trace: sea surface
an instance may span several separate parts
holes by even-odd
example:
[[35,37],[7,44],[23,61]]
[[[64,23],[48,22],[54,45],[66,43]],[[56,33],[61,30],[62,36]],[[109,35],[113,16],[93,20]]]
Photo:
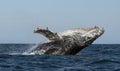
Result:
[[33,46],[34,48],[34,44],[0,44],[0,71],[120,71],[120,44],[93,44],[90,46],[86,48],[81,51],[76,55],[24,55],[23,53],[30,50]]

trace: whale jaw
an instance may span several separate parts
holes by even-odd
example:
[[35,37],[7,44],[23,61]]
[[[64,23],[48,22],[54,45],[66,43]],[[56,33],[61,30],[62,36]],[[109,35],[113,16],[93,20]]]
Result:
[[38,33],[39,33],[45,36],[50,40],[44,43],[40,44],[39,44],[35,47],[37,48],[33,50],[29,53],[36,54],[40,54],[38,55],[45,54],[51,54],[66,55],[73,55],[78,53],[79,51],[93,43],[94,41],[104,33],[104,29],[102,27],[98,27],[96,26],[92,28],[79,28],[71,30],[66,31],[61,33],[57,33],[51,32],[48,28],[46,29],[42,29],[36,28],[38,29],[33,32]]
[[[64,39],[67,41],[62,43],[68,46],[65,46],[66,51],[65,49],[64,53],[66,55],[72,55],[76,54],[83,49],[91,44],[104,33],[104,28],[96,26],[93,28],[79,28],[72,30],[64,32],[64,33],[62,36],[64,37],[64,35],[68,37],[65,37]],[[71,32],[70,31],[74,33],[69,34],[67,32]],[[68,34],[64,34],[66,33]]]

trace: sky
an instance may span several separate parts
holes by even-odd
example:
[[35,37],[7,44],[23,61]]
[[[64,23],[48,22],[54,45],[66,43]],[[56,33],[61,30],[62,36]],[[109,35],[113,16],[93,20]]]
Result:
[[101,26],[104,27],[105,31],[105,33],[93,43],[96,44],[119,44],[120,42],[120,0],[0,0],[0,43],[38,43],[44,40],[46,40],[47,39],[43,36],[42,35],[33,33],[33,30],[37,27],[45,28],[47,27],[53,31],[56,32],[61,32],[65,30],[76,28],[87,27]]

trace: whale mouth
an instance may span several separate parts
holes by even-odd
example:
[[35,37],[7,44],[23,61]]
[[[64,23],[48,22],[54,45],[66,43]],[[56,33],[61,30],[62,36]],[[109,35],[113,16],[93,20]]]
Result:
[[97,34],[98,32],[98,36],[100,36],[105,32],[104,27],[95,26],[94,28],[99,30],[98,31]]

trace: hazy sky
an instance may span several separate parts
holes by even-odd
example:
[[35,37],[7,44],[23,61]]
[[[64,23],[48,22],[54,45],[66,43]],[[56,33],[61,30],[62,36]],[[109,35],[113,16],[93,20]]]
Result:
[[94,27],[95,25],[102,26],[104,27],[106,31],[105,32],[101,37],[94,42],[95,43],[100,43],[111,44],[120,43],[120,0],[0,0],[0,43],[37,43],[41,41],[41,40],[45,40],[46,38],[38,34],[34,34],[33,31],[35,28],[39,26],[43,28],[48,27],[52,30],[56,32],[60,32],[65,30],[73,28],[86,27]]

